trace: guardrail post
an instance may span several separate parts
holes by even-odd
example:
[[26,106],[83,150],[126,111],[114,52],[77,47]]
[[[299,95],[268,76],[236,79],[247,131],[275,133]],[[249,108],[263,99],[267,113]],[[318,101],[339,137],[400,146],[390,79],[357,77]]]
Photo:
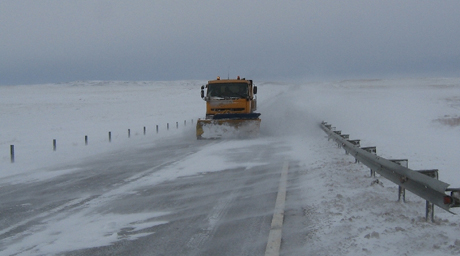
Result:
[[[338,149],[339,148],[343,147],[342,146],[340,142],[338,141],[336,141]],[[332,131],[335,133],[339,135],[341,135],[341,131]]]
[[401,200],[401,197],[402,199],[405,204],[405,189],[403,187],[399,186],[398,187],[398,202],[402,201]]
[[130,138],[131,133],[129,128],[128,130],[128,138]]
[[146,135],[146,127],[144,125],[143,130],[143,134]]
[[434,222],[434,204],[430,203],[432,202],[426,201],[426,219],[427,223],[430,216],[431,221],[432,222]]
[[373,147],[364,147],[360,148],[370,153],[372,153],[376,155],[378,153],[376,153],[377,151],[375,146]]
[[[346,140],[355,146],[358,147],[360,147],[360,140]],[[355,163],[358,163],[359,162],[357,158],[355,158]]]
[[[323,123],[325,127],[329,130],[331,130],[331,125],[326,122],[323,121],[322,123]],[[327,135],[328,141],[330,141],[331,137],[331,136],[328,132]]]
[[111,142],[111,131],[108,132],[109,142]]
[[[434,204],[427,200],[426,201],[426,221],[430,220],[429,219],[430,217],[431,222],[434,222]],[[438,169],[434,169],[430,170],[415,170],[418,172],[433,178],[438,180],[439,178],[439,173]]]
[[157,124],[156,126],[156,131],[157,135],[159,131],[159,126]]
[[[398,186],[398,202],[402,201],[400,200],[402,199],[404,203],[406,202],[405,199],[405,188]],[[388,159],[391,161],[395,163],[405,167],[408,168],[408,159]]]
[[88,145],[88,137],[89,136],[85,135],[85,145]]
[[[349,139],[349,135],[347,134],[342,134],[340,135],[343,139],[348,140]],[[347,156],[349,153],[345,148],[345,152]],[[344,146],[342,145],[341,145],[342,147]]]
[[15,160],[14,145],[10,145],[10,155],[11,163],[14,163],[15,161]]
[[53,139],[53,151],[56,151],[57,146],[56,139]]
[[[360,148],[368,152],[376,155],[378,153],[376,153],[377,151],[375,146],[373,147],[364,147]],[[370,169],[370,175],[371,179],[373,177],[375,177],[375,170]]]
[[359,147],[360,147],[360,140],[348,140],[348,142],[352,143],[354,146]]

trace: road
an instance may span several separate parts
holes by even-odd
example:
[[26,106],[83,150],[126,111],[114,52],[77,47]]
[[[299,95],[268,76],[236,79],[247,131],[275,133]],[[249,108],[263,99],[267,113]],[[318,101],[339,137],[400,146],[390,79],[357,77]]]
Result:
[[[9,255],[43,255],[47,254],[66,255],[264,255],[275,205],[281,172],[286,156],[279,153],[284,150],[282,144],[274,140],[224,141],[198,141],[176,138],[148,144],[140,148],[121,150],[60,167],[74,171],[50,179],[24,184],[3,184],[0,188],[1,211],[0,216],[0,252]],[[295,163],[291,163],[289,183],[295,183]],[[290,198],[295,198],[295,189],[288,191]],[[291,223],[291,229],[296,227]]]

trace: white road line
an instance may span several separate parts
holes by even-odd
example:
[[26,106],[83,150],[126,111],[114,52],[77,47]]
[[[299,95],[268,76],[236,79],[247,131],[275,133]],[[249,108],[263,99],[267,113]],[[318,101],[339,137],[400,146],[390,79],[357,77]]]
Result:
[[271,229],[269,235],[268,242],[266,247],[265,256],[278,256],[279,254],[281,244],[282,232],[282,228],[284,216],[285,201],[286,195],[287,177],[289,166],[289,161],[285,160],[282,171],[279,186],[275,207],[274,213],[271,225]]

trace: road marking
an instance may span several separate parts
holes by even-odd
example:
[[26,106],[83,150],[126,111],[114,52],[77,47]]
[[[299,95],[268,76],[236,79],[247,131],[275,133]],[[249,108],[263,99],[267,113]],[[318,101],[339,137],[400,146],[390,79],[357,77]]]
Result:
[[287,178],[288,171],[289,167],[289,161],[285,160],[282,171],[279,186],[275,207],[274,213],[272,221],[267,245],[266,247],[265,256],[278,256],[279,254],[281,244],[282,232],[282,228],[284,216],[285,200],[286,196]]

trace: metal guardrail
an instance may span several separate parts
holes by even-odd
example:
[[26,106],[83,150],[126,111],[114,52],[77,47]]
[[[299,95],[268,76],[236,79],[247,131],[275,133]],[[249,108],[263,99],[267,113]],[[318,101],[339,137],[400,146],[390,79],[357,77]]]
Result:
[[[372,147],[360,148],[360,140],[349,140],[349,135],[343,135],[328,123],[322,121],[321,128],[328,134],[328,138],[337,142],[338,146],[344,148],[346,153],[351,155],[355,158],[356,162],[360,162],[371,168],[371,177],[375,176],[375,172],[386,178],[399,186],[399,197],[398,202],[402,198],[405,202],[405,189],[419,196],[427,201],[426,212],[426,220],[430,215],[432,222],[434,217],[434,205],[435,205],[453,214],[450,210],[451,207],[460,207],[460,188],[447,188],[451,185],[437,179],[438,175],[438,170],[427,170],[415,171],[408,168],[406,159],[393,160],[382,158],[376,154],[376,147]],[[445,193],[450,191],[450,196]]]

